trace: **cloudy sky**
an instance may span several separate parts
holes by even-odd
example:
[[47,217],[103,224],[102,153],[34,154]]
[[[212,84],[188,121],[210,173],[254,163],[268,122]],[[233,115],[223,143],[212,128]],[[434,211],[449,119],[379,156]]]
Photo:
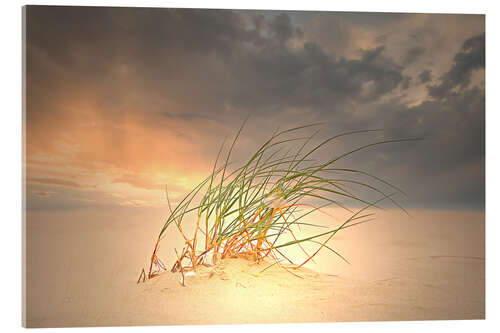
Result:
[[182,196],[209,173],[221,141],[234,135],[246,116],[250,117],[236,148],[235,160],[242,159],[276,129],[316,122],[324,122],[318,138],[358,129],[384,129],[376,136],[345,140],[322,151],[323,157],[338,154],[368,139],[420,137],[423,141],[379,147],[343,161],[343,165],[357,168],[390,180],[409,194],[403,201],[406,207],[449,209],[484,209],[485,163],[485,28],[483,15],[411,14],[279,11],[250,11],[30,6],[26,10],[27,38],[26,183],[28,209],[74,209],[90,207],[137,206],[165,206],[164,185],[168,185],[174,200]]

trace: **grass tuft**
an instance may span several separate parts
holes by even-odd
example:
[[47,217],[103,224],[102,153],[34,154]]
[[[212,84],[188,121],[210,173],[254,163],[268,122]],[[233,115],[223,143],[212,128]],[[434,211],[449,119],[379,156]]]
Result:
[[[159,244],[168,228],[176,228],[183,238],[185,243],[180,254],[175,250],[177,258],[171,272],[181,271],[183,286],[185,270],[194,270],[211,256],[213,264],[219,259],[241,255],[259,261],[269,257],[275,262],[261,271],[277,264],[288,271],[300,268],[315,257],[322,249],[326,249],[344,261],[349,261],[327,244],[339,231],[373,220],[373,214],[365,212],[370,208],[381,208],[377,205],[386,199],[404,210],[393,198],[398,193],[405,195],[403,191],[389,182],[364,171],[338,167],[338,162],[353,154],[375,146],[419,140],[415,139],[394,139],[377,141],[363,145],[326,160],[312,158],[314,153],[342,137],[375,132],[380,130],[361,130],[342,133],[328,138],[315,145],[310,144],[319,131],[307,136],[298,136],[302,132],[316,128],[322,124],[306,125],[275,132],[240,166],[233,169],[231,155],[244,128],[245,120],[235,136],[225,157],[221,163],[225,142],[221,145],[210,174],[187,194],[176,206],[172,206],[166,189],[170,214],[160,231],[151,258],[147,278],[151,279],[167,269],[158,256]],[[304,218],[316,211],[329,215],[322,209],[329,206],[335,206],[349,211],[351,215],[337,227],[326,230],[324,226],[304,222]],[[284,255],[283,248],[297,246],[306,257],[297,263]],[[321,229],[312,236],[297,239],[295,234],[301,225]],[[195,214],[195,228],[192,235],[186,235],[183,227],[188,214]],[[355,191],[355,185],[377,196],[377,200],[370,200]],[[308,253],[301,245],[307,241],[318,247],[313,253]],[[350,210],[345,204],[346,200],[357,202],[362,207],[355,211]],[[285,233],[294,240],[283,241]],[[388,187],[392,192],[387,194],[382,188]],[[291,265],[283,266],[281,261],[286,261]],[[200,236],[204,239],[198,244]],[[292,149],[296,143],[298,148]]]

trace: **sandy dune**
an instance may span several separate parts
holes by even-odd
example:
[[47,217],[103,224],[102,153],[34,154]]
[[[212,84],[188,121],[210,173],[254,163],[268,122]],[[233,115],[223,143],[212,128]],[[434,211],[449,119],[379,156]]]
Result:
[[[227,259],[214,267],[201,267],[195,276],[187,277],[185,288],[179,284],[180,274],[167,273],[141,284],[135,284],[139,273],[145,266],[165,214],[164,210],[124,209],[115,211],[29,212],[27,230],[27,327],[148,325],[352,321],[455,319],[480,319],[485,317],[485,298],[484,213],[429,211],[411,211],[412,219],[396,211],[378,212],[376,221],[344,231],[331,243],[351,261],[350,266],[325,251],[307,268],[296,271],[304,278],[297,278],[276,265],[260,273],[267,266],[242,259]],[[174,235],[168,235],[162,246],[163,258],[170,263],[173,258],[173,246],[180,246]]]

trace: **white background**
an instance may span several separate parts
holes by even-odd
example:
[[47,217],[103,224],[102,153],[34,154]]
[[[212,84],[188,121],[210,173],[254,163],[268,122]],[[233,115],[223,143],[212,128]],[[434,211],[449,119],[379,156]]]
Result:
[[[371,1],[350,0],[346,1],[292,0],[243,1],[211,0],[166,1],[29,1],[5,1],[0,11],[1,102],[0,106],[1,164],[0,237],[1,255],[0,268],[0,327],[10,332],[22,330],[21,325],[21,122],[21,7],[26,4],[165,7],[276,9],[351,11],[458,13],[486,14],[486,163],[486,258],[486,320],[460,321],[397,322],[263,325],[213,326],[189,326],[110,328],[94,328],[91,332],[115,332],[122,329],[131,332],[164,332],[189,332],[193,331],[214,332],[248,332],[258,330],[286,330],[294,332],[305,330],[347,332],[367,331],[374,332],[439,332],[443,331],[468,332],[475,330],[482,332],[498,331],[500,324],[499,286],[500,282],[499,259],[500,227],[496,186],[500,186],[499,177],[496,171],[500,169],[498,147],[500,136],[498,106],[500,57],[498,44],[500,13],[495,1],[422,0],[416,1],[387,0]],[[56,329],[46,329],[42,332],[52,332]],[[57,332],[64,332],[70,329],[58,329]],[[90,329],[77,329],[86,331]]]

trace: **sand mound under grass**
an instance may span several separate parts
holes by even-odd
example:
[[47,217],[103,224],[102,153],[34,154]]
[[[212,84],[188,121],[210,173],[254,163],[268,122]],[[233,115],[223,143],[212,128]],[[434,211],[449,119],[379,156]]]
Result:
[[179,307],[176,307],[179,322],[188,324],[231,323],[262,323],[285,322],[322,321],[326,319],[324,309],[318,308],[304,316],[304,309],[310,309],[328,301],[326,295],[334,289],[335,284],[342,283],[335,275],[320,274],[306,268],[292,270],[286,265],[282,265],[288,269],[276,265],[270,266],[273,262],[267,261],[258,262],[242,257],[222,259],[212,266],[198,266],[196,272],[185,271],[185,288],[181,284],[182,277],[180,273],[174,273],[166,272],[138,286],[144,296],[156,298],[160,304],[164,297],[179,300]]

